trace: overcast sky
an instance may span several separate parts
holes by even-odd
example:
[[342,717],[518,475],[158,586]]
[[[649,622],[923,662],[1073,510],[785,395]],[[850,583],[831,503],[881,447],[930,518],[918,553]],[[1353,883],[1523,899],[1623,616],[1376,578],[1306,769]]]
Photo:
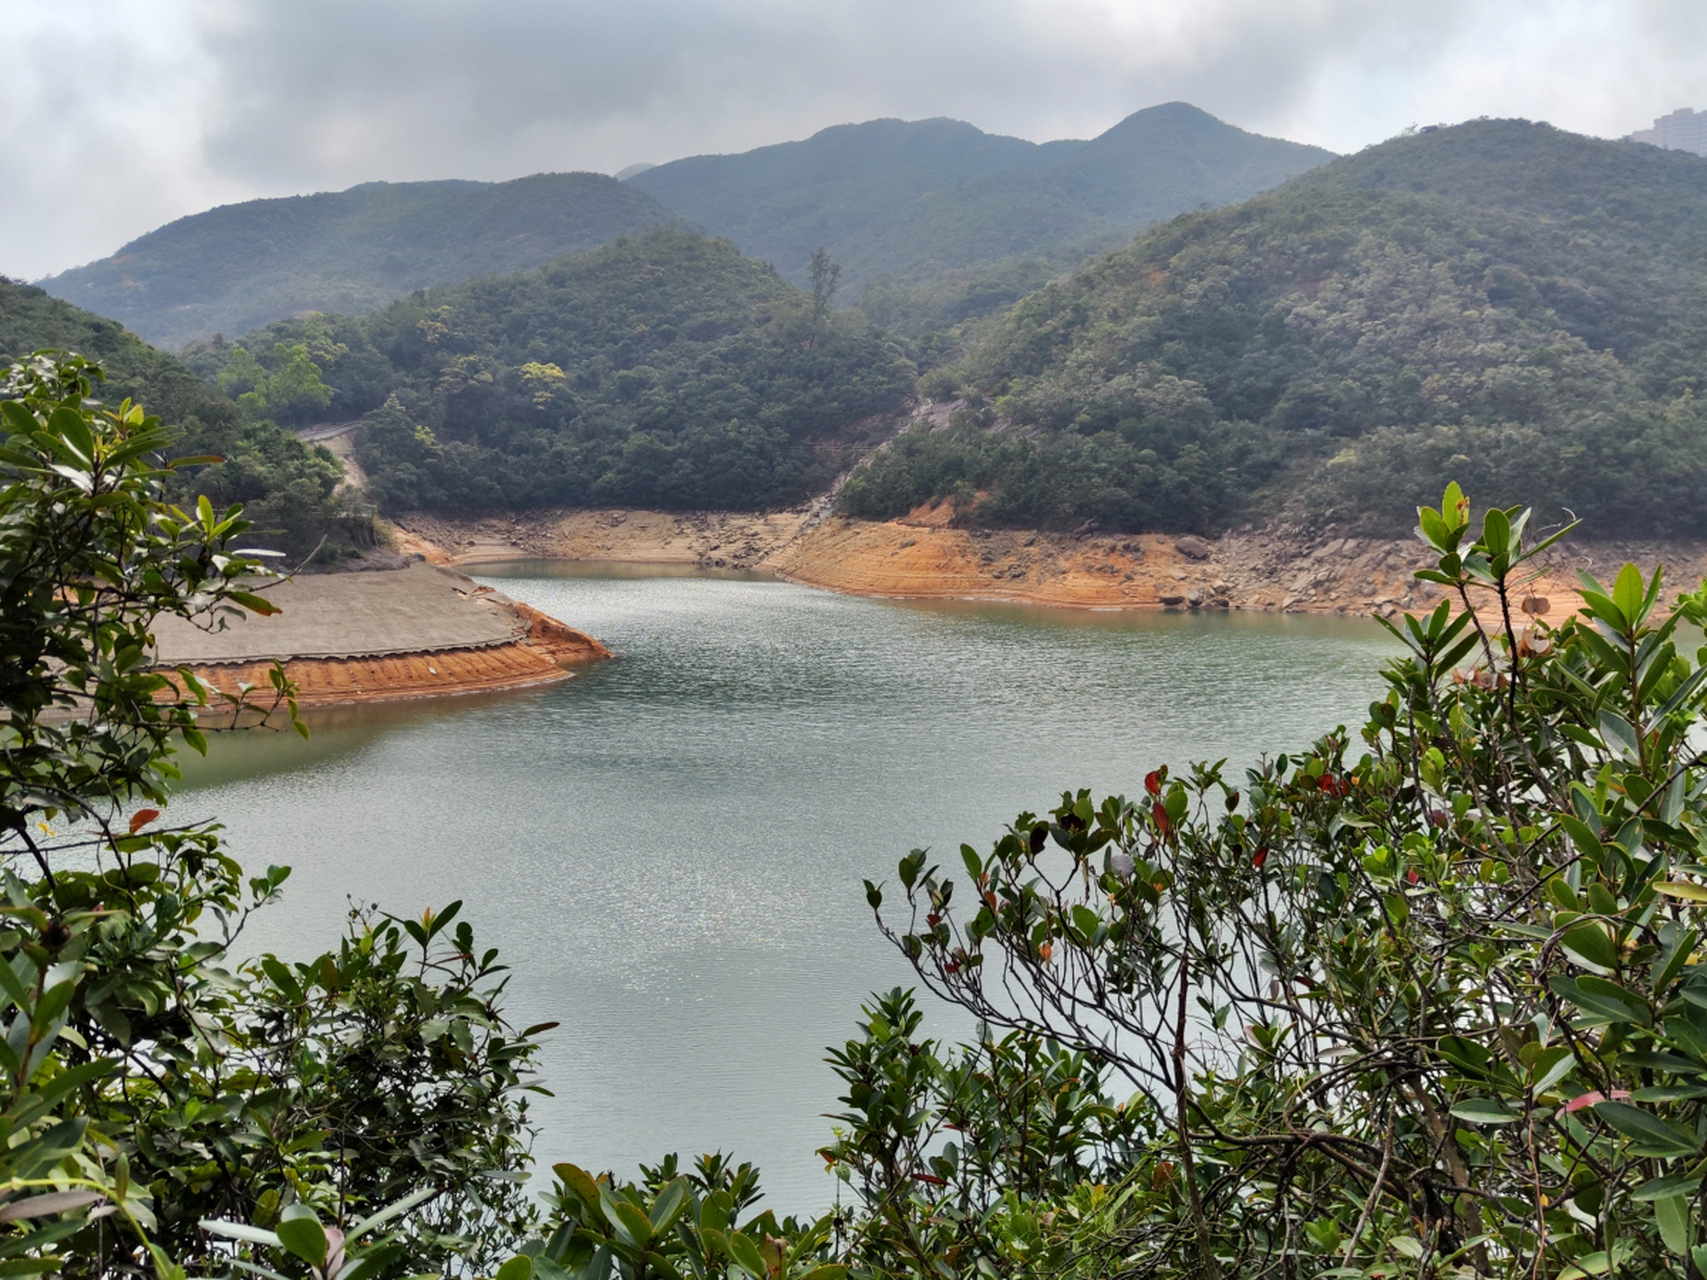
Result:
[[508,178],[543,170],[600,170],[800,138],[828,125],[880,117],[950,116],[1031,140],[1093,136],[1140,107],[1182,98],[1244,128],[1349,152],[1412,124],[1517,115],[1603,136],[1619,136],[1680,105],[1707,109],[1707,0],[190,0],[0,0],[7,50],[0,86],[0,122],[11,151],[0,190],[0,273],[29,279],[100,257],[163,222],[225,202],[341,188],[369,179]]

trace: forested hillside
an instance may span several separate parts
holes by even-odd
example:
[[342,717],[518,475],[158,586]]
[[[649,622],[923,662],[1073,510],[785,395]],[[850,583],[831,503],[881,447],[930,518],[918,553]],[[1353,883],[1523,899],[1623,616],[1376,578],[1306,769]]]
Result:
[[1032,257],[1070,267],[1100,241],[1191,209],[1243,199],[1332,158],[1325,150],[1246,133],[1181,102],[1138,111],[1094,140],[1038,143],[990,135],[961,122],[881,120],[826,129],[808,139],[736,155],[692,157],[648,169],[628,179],[710,233],[730,237],[743,252],[773,262],[786,277],[803,285],[813,249],[824,245],[844,267],[850,292],[879,277],[930,284],[977,265]]
[[951,431],[908,434],[850,482],[843,499],[853,513],[883,517],[952,493],[964,519],[994,524],[1214,530],[1289,508],[1387,528],[1407,522],[1415,494],[1438,490],[1446,478],[1554,513],[1569,507],[1602,531],[1707,534],[1707,514],[1696,499],[1707,479],[1707,418],[1697,397],[1707,365],[1707,159],[1634,144],[1598,141],[1519,121],[1480,121],[1371,147],[1234,208],[1183,217],[1023,300],[960,364],[932,376],[936,394],[972,397]]
[[[528,273],[419,293],[367,317],[319,316],[276,324],[235,344],[204,344],[187,355],[193,366],[237,397],[268,394],[286,371],[307,361],[328,387],[323,418],[365,416],[358,454],[376,496],[389,509],[623,504],[669,509],[750,509],[792,503],[822,488],[850,461],[858,421],[898,405],[910,391],[917,371],[895,344],[856,315],[835,314],[725,242],[664,228]],[[289,413],[293,402],[282,393],[268,409]]]
[[39,288],[0,278],[0,368],[43,347],[70,351],[101,364],[108,378],[96,394],[112,408],[127,397],[137,401],[175,431],[174,456],[218,455],[226,461],[181,474],[172,498],[181,502],[203,492],[220,507],[241,501],[257,528],[251,542],[293,551],[309,551],[326,536],[336,541],[348,534],[334,493],[343,474],[341,464],[324,448],[307,446],[266,418],[248,417],[174,357],[148,345],[118,324],[51,297]]
[[499,184],[458,181],[363,184],[343,192],[243,202],[177,220],[126,245],[113,256],[40,282],[54,295],[120,321],[149,340],[174,349],[219,332],[234,334],[305,311],[365,312],[418,289],[536,266],[673,219],[670,213],[643,192],[596,173],[538,174]]

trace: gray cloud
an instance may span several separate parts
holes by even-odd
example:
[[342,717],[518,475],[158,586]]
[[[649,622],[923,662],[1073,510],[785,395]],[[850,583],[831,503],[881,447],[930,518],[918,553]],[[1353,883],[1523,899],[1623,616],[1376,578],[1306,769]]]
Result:
[[880,116],[949,115],[1029,139],[1094,135],[1138,107],[1181,97],[1244,127],[1349,151],[1410,124],[1487,114],[1527,116],[1598,134],[1621,134],[1678,105],[1707,106],[1707,7],[1694,0],[874,0],[282,0],[0,0],[14,55],[0,91],[0,121],[26,151],[0,210],[0,272],[33,276],[100,256],[161,222],[226,200],[342,187],[361,180],[461,176],[499,179],[545,169],[601,169],[803,137],[826,125]]

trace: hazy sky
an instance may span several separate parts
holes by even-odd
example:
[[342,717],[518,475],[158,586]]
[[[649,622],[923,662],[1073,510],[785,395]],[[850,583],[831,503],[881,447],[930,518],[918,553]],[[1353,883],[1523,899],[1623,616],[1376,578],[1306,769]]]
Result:
[[600,169],[800,138],[831,124],[881,117],[950,116],[1031,140],[1093,136],[1141,106],[1182,98],[1244,128],[1351,151],[1410,125],[1485,115],[1530,117],[1592,134],[1619,136],[1682,104],[1707,110],[1707,0],[603,0],[0,0],[8,53],[0,80],[0,122],[11,150],[0,192],[0,273],[29,279],[103,256],[156,225],[224,202],[345,187],[367,179],[506,178],[543,170]]

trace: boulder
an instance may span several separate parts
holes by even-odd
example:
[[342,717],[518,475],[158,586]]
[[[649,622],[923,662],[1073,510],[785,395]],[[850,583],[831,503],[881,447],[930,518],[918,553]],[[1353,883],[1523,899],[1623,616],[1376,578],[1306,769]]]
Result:
[[1175,548],[1183,555],[1194,560],[1205,560],[1209,558],[1212,552],[1212,547],[1208,542],[1198,537],[1188,535],[1175,540]]

